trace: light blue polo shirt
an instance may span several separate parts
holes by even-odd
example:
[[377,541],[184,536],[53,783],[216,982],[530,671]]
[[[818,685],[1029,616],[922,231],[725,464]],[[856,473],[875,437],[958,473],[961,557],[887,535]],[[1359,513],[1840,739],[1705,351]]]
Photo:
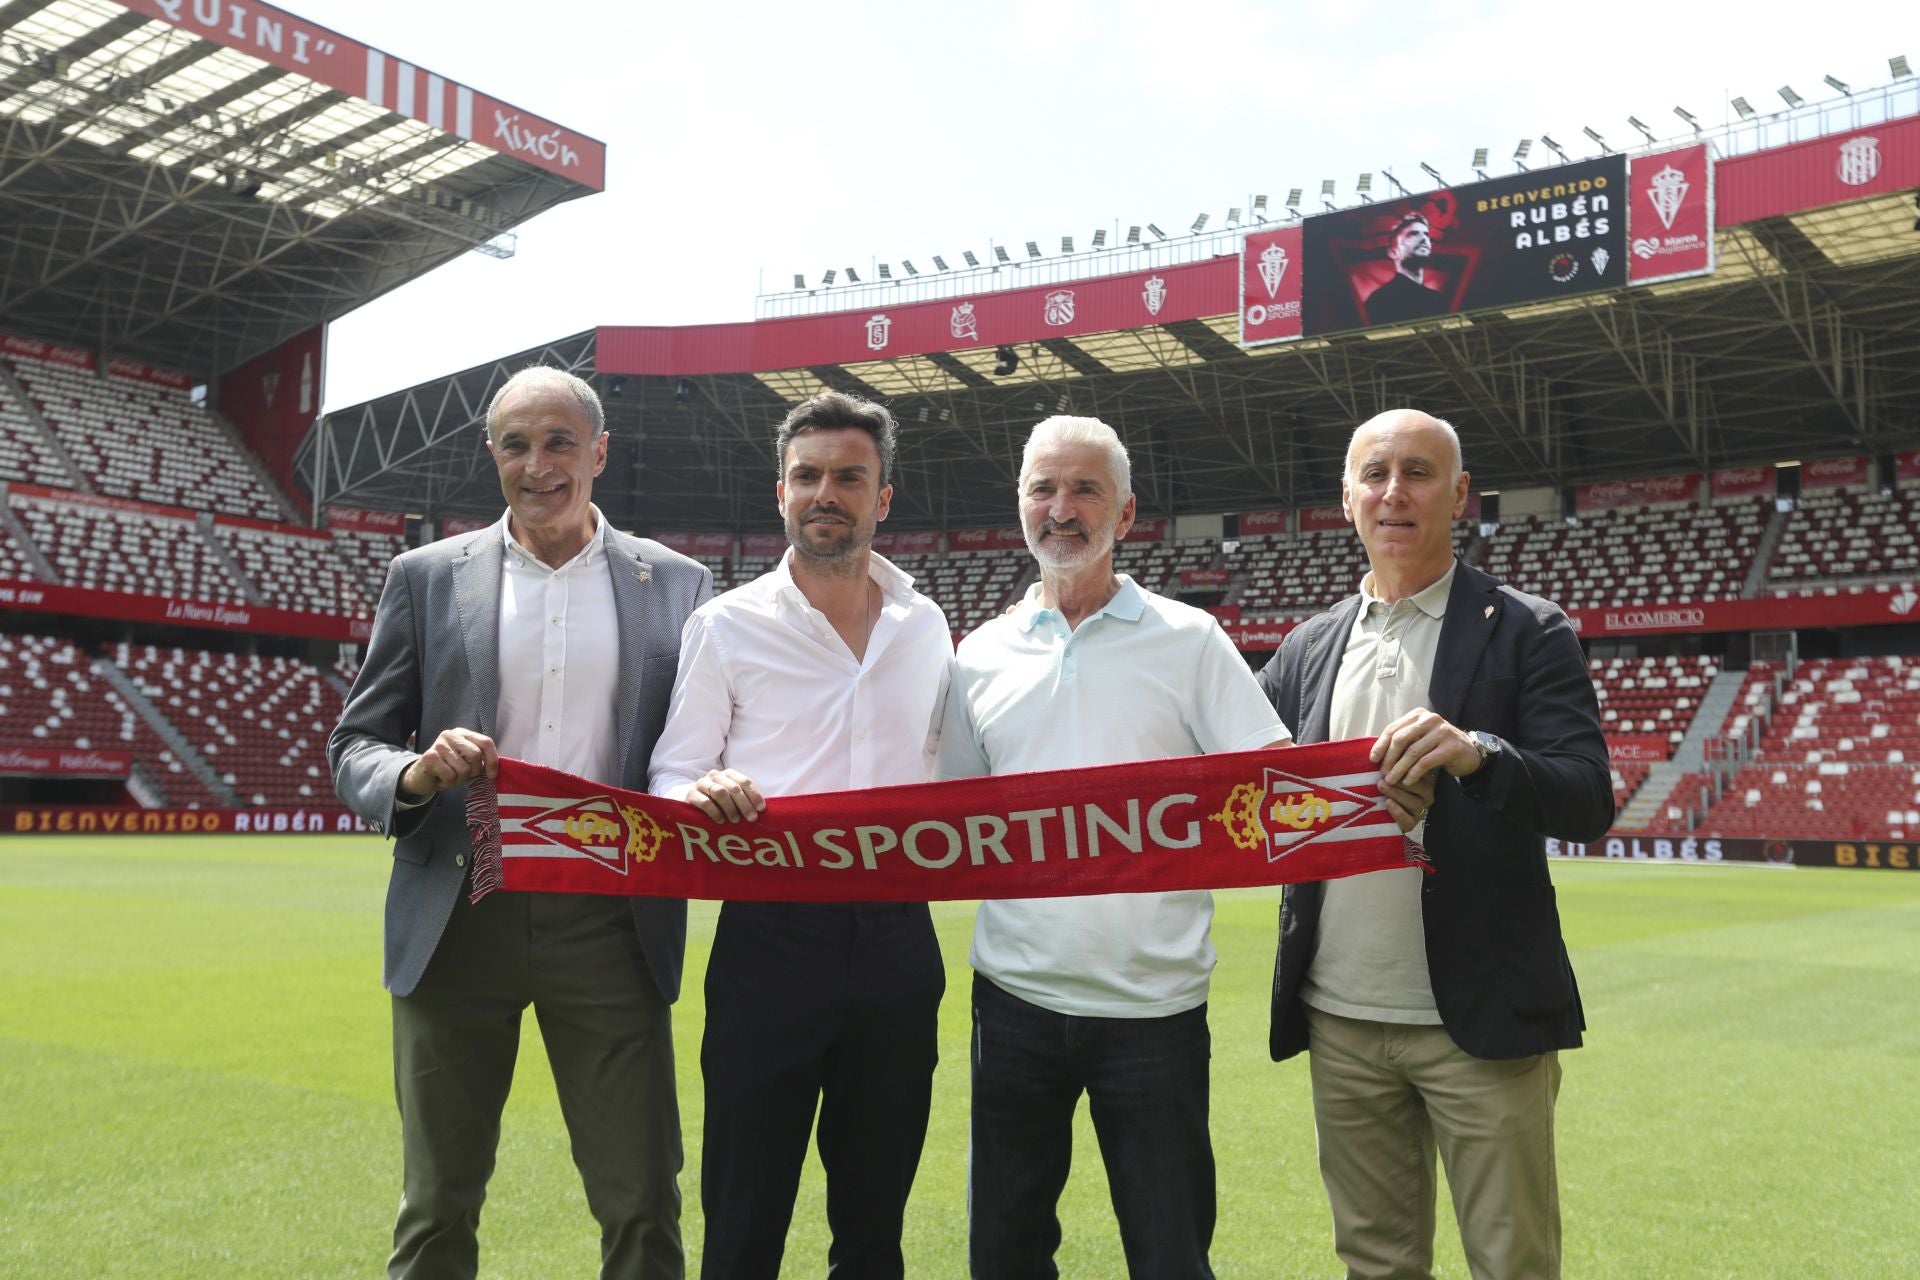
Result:
[[[975,630],[959,646],[941,737],[937,776],[947,778],[1073,768],[1161,758],[1257,749],[1288,735],[1250,671],[1213,615],[1142,589],[1124,574],[1118,590],[1104,606],[1070,630],[1059,612],[1041,607],[1037,583],[1015,609]],[[1156,1017],[1181,1012],[1205,1002],[1216,954],[1210,940],[1211,894],[1199,891],[982,902],[977,916],[971,958],[975,970],[1015,996],[1056,1012],[1081,1016]]]

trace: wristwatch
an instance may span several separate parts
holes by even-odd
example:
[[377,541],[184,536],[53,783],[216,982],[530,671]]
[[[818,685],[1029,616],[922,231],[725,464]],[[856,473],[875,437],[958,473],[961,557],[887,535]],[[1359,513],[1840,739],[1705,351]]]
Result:
[[1502,754],[1503,745],[1500,739],[1484,731],[1471,731],[1469,736],[1479,753],[1481,767],[1485,768],[1489,762]]

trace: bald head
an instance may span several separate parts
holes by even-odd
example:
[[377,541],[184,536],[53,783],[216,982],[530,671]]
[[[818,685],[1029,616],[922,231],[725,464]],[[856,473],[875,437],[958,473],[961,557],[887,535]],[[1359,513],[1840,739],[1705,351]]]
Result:
[[1378,437],[1389,433],[1412,432],[1429,435],[1436,441],[1443,456],[1433,460],[1446,466],[1450,484],[1464,470],[1461,448],[1455,428],[1447,421],[1415,409],[1396,409],[1383,412],[1359,425],[1351,436],[1346,455],[1346,474],[1349,478],[1355,474],[1356,462],[1362,456],[1364,448]]

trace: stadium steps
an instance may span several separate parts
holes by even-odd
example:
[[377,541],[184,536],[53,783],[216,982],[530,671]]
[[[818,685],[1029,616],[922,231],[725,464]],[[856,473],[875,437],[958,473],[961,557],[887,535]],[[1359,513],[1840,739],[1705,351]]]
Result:
[[339,693],[343,701],[349,696],[351,689],[349,682],[336,672],[329,669],[323,669],[320,673],[321,679],[329,686]]
[[215,532],[215,518],[211,513],[199,513],[195,526],[195,535],[208,550],[210,557],[219,564],[239,587],[246,602],[257,607],[265,607],[267,602],[258,587],[246,573],[228,546]]
[[40,580],[51,583],[60,583],[64,580],[48,560],[13,510],[8,499],[8,487],[5,482],[0,482],[0,524],[21,556]]
[[240,802],[235,792],[192,744],[142,691],[136,681],[115,663],[104,657],[93,660],[92,670],[114,686],[134,711],[141,716],[173,753],[176,759],[209,789],[223,806],[239,807]]
[[1704,769],[1704,746],[1717,736],[1746,678],[1746,671],[1722,670],[1717,673],[1701,698],[1689,728],[1670,759],[1655,764],[1642,784],[1616,818],[1616,829],[1647,830],[1664,808],[1674,788],[1684,775]]
[[247,444],[235,425],[210,405],[205,406],[208,419],[224,434],[236,453],[245,463],[258,485],[261,493],[270,497],[278,508],[282,522],[298,525],[307,525],[308,517],[284,491],[259,457]]
[[53,486],[93,492],[89,479],[77,464],[18,377],[11,363],[0,357],[0,385],[12,399],[15,407],[37,434],[35,443],[64,467],[67,476]]
[[1781,511],[1777,507],[1770,513],[1767,525],[1755,550],[1754,559],[1741,592],[1741,599],[1757,599],[1766,588],[1773,559],[1786,528],[1790,513]]

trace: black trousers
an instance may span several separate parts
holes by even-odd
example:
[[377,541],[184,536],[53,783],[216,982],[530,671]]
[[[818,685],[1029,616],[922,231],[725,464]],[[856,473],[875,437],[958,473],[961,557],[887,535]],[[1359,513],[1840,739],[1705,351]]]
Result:
[[945,986],[944,969],[926,904],[726,904],[721,911],[706,977],[707,1020],[701,1058],[706,1090],[701,1189],[705,1228],[701,1275],[708,1280],[777,1280],[816,1105],[831,1241],[826,1264],[837,1280],[903,1277],[901,1238],[904,1210],[924,1142],[937,1049],[937,1011]]

